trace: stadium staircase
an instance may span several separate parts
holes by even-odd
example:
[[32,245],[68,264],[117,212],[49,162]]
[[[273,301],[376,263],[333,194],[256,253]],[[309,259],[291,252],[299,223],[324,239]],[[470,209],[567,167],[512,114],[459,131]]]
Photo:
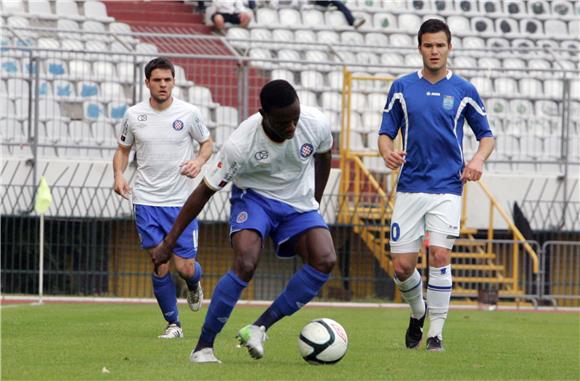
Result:
[[[204,24],[203,16],[195,12],[194,7],[181,1],[124,1],[110,0],[105,2],[108,14],[121,22],[129,24],[133,32],[160,33],[174,35],[212,35],[211,29]],[[216,61],[209,59],[195,59],[195,69],[189,59],[174,59],[174,63],[184,67],[187,79],[210,89],[214,100],[222,105],[238,108],[238,97],[232,97],[228,91],[238,80],[239,61],[220,61],[218,70],[210,70],[216,67]],[[159,53],[168,52],[173,53],[218,56],[230,56],[234,53],[224,42],[213,39],[203,40],[184,39],[167,37],[149,37],[140,37],[142,42],[153,44],[157,46]],[[264,77],[254,68],[249,67],[249,114],[258,110],[259,90],[263,84],[267,82],[269,78]],[[216,72],[219,76],[213,78],[207,75],[208,72]]]

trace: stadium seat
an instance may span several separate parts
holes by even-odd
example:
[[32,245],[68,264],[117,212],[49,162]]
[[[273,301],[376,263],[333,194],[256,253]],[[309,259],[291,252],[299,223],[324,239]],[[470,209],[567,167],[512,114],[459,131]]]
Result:
[[570,95],[572,99],[576,100],[580,100],[580,80],[576,79],[572,79],[570,85]]
[[562,20],[553,18],[555,19],[547,19],[544,23],[544,27],[546,31],[546,35],[551,36],[560,36],[558,37],[568,36],[568,28],[566,22]]
[[398,30],[403,31],[409,33],[417,33],[418,30],[422,22],[421,18],[418,15],[409,13],[403,13],[398,15],[397,20]]
[[336,90],[342,91],[343,85],[343,79],[344,75],[343,75],[342,71],[338,71],[334,70],[336,71],[330,71],[327,76],[327,81],[331,89]]
[[520,32],[529,36],[536,36],[543,35],[544,31],[542,23],[537,19],[529,18],[525,18],[520,20]]
[[75,0],[60,0],[54,2],[55,8],[55,14],[61,18],[65,17],[68,18],[78,19],[82,19],[82,16],[80,15],[77,3]]
[[21,63],[19,59],[8,57],[0,58],[0,74],[4,77],[18,76],[22,75]]
[[376,29],[386,30],[389,31],[393,31],[397,29],[397,25],[395,16],[390,13],[375,13],[373,17],[373,24]]
[[503,12],[511,17],[514,16],[516,17],[524,15],[527,13],[526,7],[523,1],[519,0],[504,0],[503,3]]
[[384,47],[389,45],[389,41],[387,35],[383,33],[370,32],[370,33],[365,34],[365,45],[369,45],[379,47]]
[[535,115],[542,117],[557,117],[561,116],[561,103],[555,101],[547,100],[540,100],[535,103]]
[[529,100],[521,99],[514,99],[509,102],[509,107],[513,115],[517,116],[519,118],[524,118],[534,114],[534,110],[533,105]]
[[174,64],[175,77],[175,81],[178,86],[192,86],[194,82],[187,80],[185,69],[181,66],[176,64],[175,66]]
[[85,99],[90,99],[97,98],[100,94],[99,90],[99,86],[97,82],[91,81],[78,81],[77,84],[77,94],[80,98]]
[[324,76],[319,71],[305,70],[300,73],[300,86],[304,89],[319,90],[325,87]]
[[379,93],[370,93],[367,97],[368,103],[365,109],[372,110],[374,110],[375,112],[383,110],[385,106],[387,97],[387,94]]
[[340,12],[336,10],[329,10],[325,12],[325,14],[326,24],[336,30],[338,30],[345,29],[350,27],[347,22],[343,14]]
[[405,56],[404,61],[406,66],[408,66],[412,68],[419,69],[423,67],[423,61],[421,56],[416,53],[411,53],[406,55]]
[[1,118],[5,118],[17,116],[15,105],[13,101],[9,96],[0,94],[0,116]]
[[479,10],[483,13],[493,16],[497,15],[502,13],[501,4],[499,1],[495,0],[484,0],[480,2],[480,6]]
[[249,52],[249,57],[253,59],[253,64],[258,67],[266,69],[272,69],[276,65],[271,61],[266,61],[272,59],[272,55],[271,51],[267,49],[257,48],[252,48]]
[[135,47],[135,52],[141,54],[141,59],[144,61],[148,61],[158,55],[158,49],[156,45],[148,43],[144,43],[140,42]]
[[30,93],[30,89],[29,82],[26,80],[18,78],[8,78],[6,82],[7,90],[7,94],[15,98],[20,97],[28,98]]
[[485,97],[493,95],[493,85],[491,79],[487,77],[474,77],[471,79],[471,83],[475,86],[479,93],[482,97]]
[[28,1],[28,14],[32,16],[39,17],[44,19],[49,18],[55,18],[52,11],[49,1],[45,0],[34,0],[32,1]]
[[188,96],[189,102],[197,106],[201,106],[211,108],[215,108],[218,104],[214,103],[210,89],[206,87],[196,85],[189,88],[188,91]]
[[38,102],[38,116],[40,121],[56,120],[61,118],[61,112],[59,104],[55,100],[49,99],[40,99]]
[[83,115],[86,120],[94,121],[103,118],[105,115],[103,107],[99,102],[91,101],[84,101],[83,104]]
[[132,31],[130,25],[122,22],[113,22],[109,24],[109,32],[114,33],[115,37],[128,44],[133,44],[139,40],[129,35]]
[[509,36],[519,33],[519,27],[518,23],[515,19],[506,17],[500,17],[495,20],[496,26],[495,30],[499,33]]
[[511,96],[517,93],[518,89],[517,83],[515,79],[506,77],[502,78],[495,78],[494,83],[495,94],[506,96]]
[[58,35],[61,40],[66,39],[82,39],[82,34],[81,34],[79,25],[76,21],[67,19],[59,18],[57,21],[57,29],[59,30]]
[[92,76],[92,70],[91,63],[87,61],[81,60],[70,60],[69,63],[69,72],[70,78],[74,79],[78,79],[91,78]]
[[558,79],[545,79],[543,82],[544,96],[561,100],[563,96],[563,84],[562,80]]
[[298,26],[302,25],[302,18],[300,13],[298,10],[289,8],[284,8],[279,10],[278,15],[280,21],[280,25],[289,28],[295,28]]
[[289,49],[281,49],[278,53],[278,58],[281,62],[279,65],[280,67],[298,71],[304,68],[302,64],[294,61],[301,61],[301,57],[299,52],[295,50]]
[[556,0],[552,2],[552,14],[555,16],[573,16],[575,13],[574,7],[573,7],[571,2],[564,0]]
[[395,47],[416,47],[416,40],[415,40],[410,36],[408,34],[394,33],[389,36],[390,41],[392,46]]
[[499,98],[490,98],[485,101],[486,108],[488,111],[490,116],[501,116],[508,115],[510,112],[509,103],[505,99]]
[[377,55],[371,52],[360,52],[356,54],[356,62],[359,64],[368,65],[372,65],[377,66],[382,65]]
[[549,15],[551,11],[548,2],[544,0],[533,0],[528,3],[528,7],[529,13],[530,13],[535,16],[545,16]]
[[85,17],[89,17],[93,19],[96,19],[101,21],[110,22],[114,20],[108,16],[106,7],[103,2],[97,1],[85,1],[83,5],[84,5],[84,13]]
[[483,34],[495,34],[493,20],[487,17],[473,17],[471,20],[471,29],[474,33]]
[[571,20],[568,22],[568,26],[569,32],[571,36],[579,36],[580,34],[580,20],[576,19]]
[[250,37],[249,37],[252,41],[252,46],[254,47],[258,47],[262,45],[258,44],[263,41],[267,42],[271,42],[273,40],[272,33],[269,29],[261,28],[253,28],[250,32]]
[[317,33],[317,40],[319,43],[323,43],[332,45],[336,45],[340,43],[340,38],[339,34],[334,31],[321,31]]
[[447,23],[450,29],[456,35],[462,36],[471,33],[471,27],[470,22],[468,18],[464,16],[455,15],[447,17]]
[[310,63],[310,68],[315,70],[326,71],[332,69],[328,64],[322,63],[329,61],[328,55],[324,52],[319,50],[309,50],[304,53],[304,59]]
[[218,106],[216,110],[216,120],[217,126],[227,126],[235,128],[237,127],[239,122],[238,117],[238,111],[234,108],[226,106]]
[[364,46],[364,38],[362,34],[355,31],[346,31],[341,33],[341,40],[343,44],[348,45]]
[[257,8],[257,17],[258,23],[257,25],[269,27],[276,27],[279,25],[278,14],[275,9],[267,8]]
[[134,64],[127,62],[119,62],[116,66],[117,80],[122,83],[133,83],[133,79],[136,72],[137,68]]
[[105,25],[98,21],[89,20],[82,22],[83,38],[85,40],[92,40],[109,41],[110,39],[109,35],[106,34],[107,31]]
[[300,100],[300,103],[307,106],[318,107],[319,107],[318,101],[315,92],[307,90],[298,90],[297,93]]
[[53,83],[53,94],[54,98],[59,99],[73,99],[76,95],[73,84],[69,81],[63,80],[54,80]]
[[510,46],[510,41],[505,38],[501,37],[492,37],[487,40],[487,47],[494,49],[495,48],[509,48]]
[[[467,49],[485,49],[486,46],[485,41],[483,38],[475,36],[468,36],[463,38],[463,47]],[[477,56],[482,54],[478,52],[477,52],[472,52],[472,54],[470,55]]]
[[307,10],[303,10],[302,13],[303,26],[310,28],[315,28],[313,29],[319,28],[325,24],[325,20],[324,15],[321,11],[314,9],[309,9]]
[[317,38],[315,32],[311,30],[297,30],[295,33],[295,41],[299,41],[301,45],[291,45],[294,49],[298,49],[303,48],[303,49],[310,48],[315,48],[319,49],[319,47],[311,44],[317,42]]
[[101,83],[99,87],[99,93],[98,97],[100,101],[106,103],[114,101],[121,102],[125,103],[127,100],[125,95],[124,90],[121,84],[117,82],[106,81]]
[[41,137],[43,141],[53,144],[65,144],[69,137],[68,127],[68,123],[66,121],[59,119],[55,120],[49,120],[44,123],[45,127],[42,132]]
[[341,93],[337,92],[331,92],[327,91],[322,93],[321,99],[321,103],[322,109],[327,110],[340,112],[342,105],[342,97]]
[[22,0],[2,0],[2,3],[1,3],[4,14],[24,14],[28,12],[25,8],[25,2]]
[[99,81],[112,80],[116,79],[117,75],[115,69],[114,63],[110,62],[100,61],[96,61],[93,63],[92,72],[95,80]]
[[281,79],[285,80],[291,84],[296,87],[297,85],[295,79],[294,74],[292,71],[284,69],[273,69],[270,77],[272,80],[277,79]]
[[232,41],[236,39],[243,40],[250,40],[250,32],[247,28],[232,27],[228,29],[226,35],[228,39],[232,39],[231,44],[235,47],[241,49],[245,49],[249,47],[249,42],[245,41]]
[[532,78],[522,78],[519,82],[519,93],[526,96],[533,97],[537,97],[543,94],[542,84],[539,80]]
[[115,131],[113,127],[109,122],[103,121],[97,121],[90,124],[90,129],[93,142],[100,146],[115,146],[116,140]]
[[495,70],[501,67],[502,67],[501,61],[497,58],[493,57],[483,57],[478,59],[477,69]]

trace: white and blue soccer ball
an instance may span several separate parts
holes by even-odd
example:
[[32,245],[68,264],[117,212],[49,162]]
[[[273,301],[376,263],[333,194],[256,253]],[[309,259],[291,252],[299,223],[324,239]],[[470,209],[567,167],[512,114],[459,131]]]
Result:
[[312,321],[303,328],[298,339],[299,350],[304,360],[313,365],[330,364],[334,364],[341,360],[346,354],[348,346],[348,338],[345,329],[337,322],[331,319],[325,318],[321,318]]

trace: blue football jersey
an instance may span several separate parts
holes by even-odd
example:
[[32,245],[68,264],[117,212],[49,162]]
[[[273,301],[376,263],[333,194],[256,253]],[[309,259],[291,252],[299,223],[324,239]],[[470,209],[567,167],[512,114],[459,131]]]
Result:
[[402,192],[440,194],[445,193],[462,195],[462,185],[460,178],[464,165],[462,144],[464,124],[466,120],[478,140],[485,137],[493,137],[486,115],[483,103],[476,89],[471,83],[449,71],[447,76],[434,85],[422,77],[422,72],[418,71],[404,76],[394,81],[390,89],[383,115],[379,134],[388,136],[394,139],[401,128],[403,140],[403,148],[407,154],[399,177],[397,189]]

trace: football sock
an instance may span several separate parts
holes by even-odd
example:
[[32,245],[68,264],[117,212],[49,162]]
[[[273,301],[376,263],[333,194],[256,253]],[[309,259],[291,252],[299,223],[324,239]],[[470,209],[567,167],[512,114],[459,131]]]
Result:
[[423,288],[421,276],[416,268],[412,275],[404,281],[401,281],[395,276],[394,280],[400,291],[403,297],[407,302],[410,305],[412,318],[419,319],[425,314],[425,304],[423,300],[422,290]]
[[329,274],[325,274],[306,264],[289,280],[285,289],[276,299],[272,304],[256,321],[254,325],[263,326],[267,329],[283,317],[292,315],[315,297],[329,277]]
[[201,334],[197,345],[195,351],[208,347],[213,347],[214,342],[217,335],[226,323],[243,290],[247,287],[248,283],[240,279],[233,271],[230,271],[222,276],[215,287],[204,323],[202,327]]
[[194,265],[194,274],[190,279],[186,279],[187,286],[190,291],[196,291],[198,286],[198,282],[199,282],[202,276],[202,269],[199,263],[196,261]]
[[155,274],[152,275],[153,288],[154,294],[157,300],[165,320],[170,324],[179,324],[179,318],[177,306],[176,291],[175,285],[171,277],[171,273],[169,271],[165,276],[159,277]]
[[448,313],[452,286],[452,281],[451,266],[448,265],[440,268],[429,267],[429,282],[427,288],[427,303],[429,307],[430,327],[428,337],[436,337],[442,338],[442,331]]

